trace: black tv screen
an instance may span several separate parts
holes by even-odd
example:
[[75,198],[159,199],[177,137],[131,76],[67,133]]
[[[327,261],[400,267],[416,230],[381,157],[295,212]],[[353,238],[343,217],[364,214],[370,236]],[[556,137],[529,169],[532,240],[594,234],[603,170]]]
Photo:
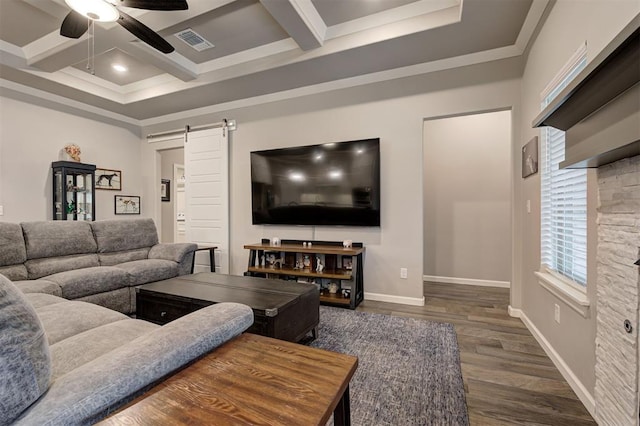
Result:
[[254,224],[327,225],[360,226],[380,226],[380,148],[379,138],[278,149],[251,152],[252,217]]

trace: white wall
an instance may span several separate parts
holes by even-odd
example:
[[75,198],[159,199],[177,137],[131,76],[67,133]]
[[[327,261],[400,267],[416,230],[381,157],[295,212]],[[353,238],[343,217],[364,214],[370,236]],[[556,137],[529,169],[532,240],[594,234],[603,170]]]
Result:
[[[597,240],[595,219],[596,195],[595,171],[589,176],[589,212],[588,273],[587,294],[591,302],[591,316],[585,319],[539,285],[534,273],[540,266],[540,174],[522,180],[515,176],[518,203],[517,227],[522,231],[522,258],[517,262],[522,265],[521,275],[522,291],[518,298],[512,298],[512,307],[521,309],[528,321],[546,341],[557,360],[561,362],[587,408],[593,411],[593,402],[595,354],[595,306],[597,302],[595,290],[596,279],[595,256]],[[541,92],[583,42],[587,42],[587,59],[591,61],[640,10],[640,3],[635,0],[597,0],[585,1],[559,0],[554,6],[530,51],[522,79],[521,145],[540,133],[530,125],[540,111]],[[554,304],[561,306],[561,324],[554,322]],[[526,214],[526,200],[531,200],[532,214]]]
[[81,149],[81,161],[104,168],[122,170],[123,191],[96,190],[96,220],[114,218],[114,194],[141,195],[140,174],[140,138],[128,130],[115,126],[5,97],[0,97],[0,203],[4,208],[4,216],[0,216],[1,221],[16,222],[52,219],[52,190],[51,163],[58,160],[59,151],[68,143],[76,143]]
[[[518,61],[508,60],[353,88],[203,116],[170,122],[144,129],[145,134],[192,125],[215,122],[225,118],[237,120],[238,128],[231,135],[230,143],[231,171],[231,273],[241,275],[246,269],[248,253],[242,245],[259,241],[263,237],[277,236],[281,238],[362,241],[366,246],[365,269],[365,290],[367,298],[382,298],[398,302],[421,303],[423,297],[422,278],[423,271],[422,190],[422,151],[423,123],[425,118],[478,111],[510,108],[519,102],[519,80],[516,76],[520,70]],[[378,228],[256,226],[251,224],[250,185],[250,150],[263,149],[365,138],[381,137],[382,226]],[[145,141],[145,165],[154,168],[155,154]],[[408,267],[408,279],[400,279],[400,267]]]
[[424,274],[437,281],[441,278],[464,283],[465,279],[480,280],[488,284],[508,285],[511,280],[511,116],[510,110],[429,120],[425,121],[424,128]]

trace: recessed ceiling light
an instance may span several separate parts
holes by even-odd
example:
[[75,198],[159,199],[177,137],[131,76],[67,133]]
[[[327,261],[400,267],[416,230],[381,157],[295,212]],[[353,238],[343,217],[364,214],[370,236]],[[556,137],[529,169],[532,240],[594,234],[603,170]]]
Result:
[[113,64],[112,67],[115,71],[120,72],[124,72],[128,71],[128,68],[120,64]]
[[333,180],[338,180],[342,178],[342,171],[340,170],[333,170],[329,172],[329,178]]
[[306,179],[304,174],[300,172],[298,172],[292,171],[294,172],[290,172],[288,177],[289,177],[290,180],[296,182],[302,182]]

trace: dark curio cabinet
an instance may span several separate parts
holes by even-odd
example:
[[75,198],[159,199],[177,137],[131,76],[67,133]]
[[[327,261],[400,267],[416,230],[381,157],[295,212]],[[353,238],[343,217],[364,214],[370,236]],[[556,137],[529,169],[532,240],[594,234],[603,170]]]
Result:
[[91,221],[95,220],[95,176],[94,174],[96,167],[95,165],[69,161],[58,161],[52,163],[53,183],[53,220],[72,220]]

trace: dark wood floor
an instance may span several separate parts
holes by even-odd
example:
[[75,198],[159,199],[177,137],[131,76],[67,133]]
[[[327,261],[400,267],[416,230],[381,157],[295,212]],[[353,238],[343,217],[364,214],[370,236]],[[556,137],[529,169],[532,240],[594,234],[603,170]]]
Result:
[[453,323],[457,333],[468,409],[471,425],[596,425],[594,421],[565,380],[521,321],[508,315],[509,289],[434,283],[425,283],[425,306],[417,307],[381,302],[365,301],[359,306],[358,310]]

